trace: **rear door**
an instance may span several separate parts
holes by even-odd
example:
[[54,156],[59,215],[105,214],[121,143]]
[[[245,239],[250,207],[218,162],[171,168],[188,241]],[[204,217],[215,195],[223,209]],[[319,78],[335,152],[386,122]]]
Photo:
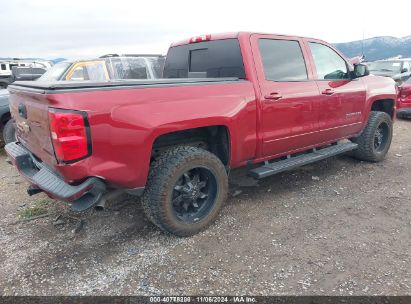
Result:
[[362,124],[362,112],[364,108],[366,97],[365,86],[361,78],[351,79],[350,70],[350,66],[341,55],[329,46],[319,41],[311,40],[306,41],[307,46],[307,50],[311,53],[316,82],[319,88],[320,96],[315,102],[314,106],[319,114],[318,118],[319,134],[318,138],[323,142],[335,140],[356,133],[360,131]]
[[257,34],[251,36],[251,43],[261,92],[260,108],[261,106],[260,131],[262,139],[262,156],[273,156],[310,146],[316,143],[315,133],[318,129],[318,114],[314,108],[314,102],[319,96],[318,89],[316,83],[312,78],[311,69],[306,63],[307,56],[300,38],[296,38],[271,35],[261,35]]

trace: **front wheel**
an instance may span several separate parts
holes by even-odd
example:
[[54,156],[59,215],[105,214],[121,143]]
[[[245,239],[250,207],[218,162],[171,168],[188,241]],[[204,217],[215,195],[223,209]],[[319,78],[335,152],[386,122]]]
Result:
[[180,146],[164,152],[151,166],[146,190],[142,198],[143,208],[148,218],[163,231],[180,236],[189,236],[199,232],[214,222],[226,198],[228,189],[228,177],[224,166],[218,157],[208,151],[198,148],[186,146]]
[[386,112],[371,111],[369,117],[367,125],[359,137],[351,139],[352,141],[358,144],[358,149],[354,151],[354,157],[355,157],[361,160],[376,162],[382,161],[385,157],[390,147],[393,134],[393,126],[391,118]]

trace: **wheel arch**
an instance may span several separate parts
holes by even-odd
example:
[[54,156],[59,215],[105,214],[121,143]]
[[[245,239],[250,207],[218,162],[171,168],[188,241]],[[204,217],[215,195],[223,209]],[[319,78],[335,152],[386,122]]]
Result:
[[379,111],[387,113],[391,118],[392,119],[394,119],[395,111],[395,100],[388,98],[384,98],[386,99],[380,98],[382,99],[375,99],[375,100],[371,102],[370,111]]
[[0,117],[0,129],[2,130],[6,124],[11,118],[11,114],[10,112],[7,112],[3,113]]
[[199,147],[209,151],[216,155],[222,162],[224,166],[229,167],[231,158],[231,135],[229,127],[221,124],[222,125],[200,126],[202,127],[189,128],[182,130],[171,131],[157,135],[153,140],[151,152],[151,162],[166,149],[173,146],[186,145]]

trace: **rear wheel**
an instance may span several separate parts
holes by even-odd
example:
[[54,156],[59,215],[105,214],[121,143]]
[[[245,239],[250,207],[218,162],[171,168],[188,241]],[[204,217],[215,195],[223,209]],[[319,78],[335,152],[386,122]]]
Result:
[[10,119],[5,125],[3,129],[3,137],[5,144],[7,144],[16,141],[15,123],[13,119]]
[[361,160],[375,162],[382,161],[385,157],[390,147],[393,133],[393,127],[391,118],[386,112],[371,111],[370,113],[368,123],[360,136],[356,138],[352,139],[352,141],[358,144],[358,149],[354,151],[353,156]]
[[220,160],[213,154],[200,148],[181,146],[169,150],[163,153],[151,166],[147,187],[142,199],[143,208],[148,218],[162,230],[180,236],[189,236],[199,232],[214,222],[226,198],[228,187],[228,179],[226,171]]

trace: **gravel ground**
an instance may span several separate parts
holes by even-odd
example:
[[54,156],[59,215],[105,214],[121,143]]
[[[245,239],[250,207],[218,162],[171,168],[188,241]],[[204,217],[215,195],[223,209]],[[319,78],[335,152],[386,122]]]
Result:
[[[161,233],[145,219],[139,201],[128,200],[109,204],[108,211],[95,211],[84,214],[71,213],[63,203],[55,202],[49,208],[50,216],[30,221],[20,221],[17,216],[18,212],[45,199],[43,195],[28,197],[25,191],[27,186],[14,168],[5,162],[6,156],[1,148],[0,153],[0,295],[154,295],[158,294],[211,295],[223,294],[276,295],[411,295],[411,205],[411,121],[399,120],[396,124],[393,144],[386,161],[376,164],[359,162],[346,156],[337,157],[269,178],[259,182],[244,177],[245,169],[233,171],[231,177],[231,196],[216,223],[207,230],[191,238],[177,238]],[[52,224],[58,214],[60,225]]]

